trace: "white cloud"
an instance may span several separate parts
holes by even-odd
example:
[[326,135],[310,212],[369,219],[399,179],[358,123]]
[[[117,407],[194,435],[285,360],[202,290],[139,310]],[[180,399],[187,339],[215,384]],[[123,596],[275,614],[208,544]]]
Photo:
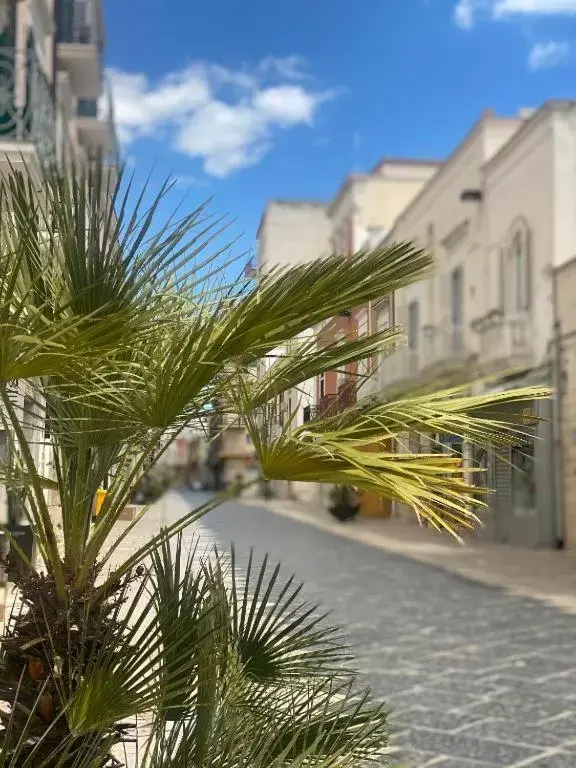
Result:
[[474,16],[474,9],[471,0],[460,0],[454,9],[454,13],[453,15],[455,24],[463,29],[469,30],[473,26]]
[[209,81],[204,72],[195,66],[167,76],[155,87],[151,87],[145,75],[140,73],[130,73],[112,69],[109,73],[114,99],[114,109],[120,137],[125,144],[142,135],[152,134],[156,128],[179,117],[207,102],[211,97],[211,89]]
[[532,48],[529,54],[528,61],[529,68],[534,71],[542,69],[549,69],[558,66],[567,62],[570,54],[570,46],[568,42],[549,41],[536,43]]
[[306,68],[307,64],[305,58],[295,55],[291,55],[284,57],[278,57],[270,56],[266,57],[259,63],[258,68],[262,73],[272,72],[287,80],[303,80],[309,77]]
[[326,95],[309,93],[299,86],[286,85],[255,91],[249,101],[233,105],[217,100],[210,101],[194,112],[190,119],[180,127],[176,142],[177,148],[189,156],[203,159],[205,172],[218,177],[224,177],[237,170],[258,163],[270,148],[274,129],[294,127],[299,124],[311,125],[317,108]]
[[565,15],[576,14],[576,0],[495,0],[493,12],[495,17],[500,17],[508,15],[519,14],[550,15]]
[[453,15],[453,19],[457,26],[465,30],[469,30],[473,27],[477,14],[484,11],[489,11],[491,6],[492,0],[460,0],[454,8]]
[[174,178],[175,186],[186,189],[194,187],[204,187],[208,185],[207,179],[200,178],[192,175],[184,174],[183,175],[179,175]]
[[204,171],[213,176],[224,177],[235,171],[256,164],[271,148],[276,132],[301,125],[312,127],[319,105],[336,94],[332,91],[316,92],[293,82],[273,83],[279,79],[284,81],[302,79],[304,62],[298,57],[267,57],[258,64],[254,74],[244,70],[236,71],[204,62],[198,62],[178,72],[173,73],[152,84],[144,74],[113,70],[109,73],[114,95],[115,112],[120,137],[124,144],[129,144],[141,137],[167,137],[175,150],[202,161]]
[[459,0],[454,7],[453,16],[454,22],[463,29],[471,30],[478,15],[482,14],[488,18],[497,19],[510,18],[515,16],[540,15],[576,15],[576,0]]
[[253,107],[264,116],[281,124],[289,126],[300,122],[310,125],[319,99],[323,97],[314,96],[306,91],[302,87],[293,85],[286,85],[265,89],[256,93],[253,99]]

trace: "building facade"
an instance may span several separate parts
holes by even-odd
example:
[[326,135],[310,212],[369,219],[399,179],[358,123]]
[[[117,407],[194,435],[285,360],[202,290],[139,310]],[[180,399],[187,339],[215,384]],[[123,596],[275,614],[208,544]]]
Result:
[[25,163],[30,173],[39,175],[42,164],[83,159],[94,153],[100,154],[112,169],[117,162],[118,152],[111,95],[104,77],[104,29],[101,0],[1,0],[0,5],[0,94],[0,170],[6,172]]
[[[558,308],[555,276],[576,254],[576,222],[573,210],[576,198],[576,103],[555,101],[512,118],[500,118],[486,112],[432,180],[398,218],[384,243],[410,238],[433,253],[435,264],[433,277],[398,292],[394,298],[395,320],[406,328],[406,346],[382,360],[371,389],[382,398],[412,387],[437,388],[471,380],[484,380],[474,388],[479,392],[537,384],[556,386],[558,378],[554,355],[558,313],[565,315],[563,324],[569,329],[570,300]],[[461,451],[468,466],[487,467],[487,484],[494,489],[484,520],[483,536],[499,541],[534,546],[574,546],[574,522],[566,512],[564,487],[569,473],[570,452],[565,453],[563,466],[559,452],[558,415],[560,392],[557,388],[555,400],[534,403],[524,411],[522,427],[535,438],[497,453],[459,444],[449,435],[432,435],[432,443]],[[412,437],[410,448],[430,451],[431,441]]]
[[[41,182],[43,167],[82,161],[97,154],[111,173],[115,173],[118,163],[118,151],[111,94],[104,77],[104,28],[101,0],[0,0],[0,176],[5,177],[18,170]],[[38,410],[33,392],[22,382],[14,395],[15,406],[22,413],[23,425],[33,445],[33,453],[41,471],[50,475],[51,459],[43,416]],[[12,516],[5,488],[0,488],[0,521],[7,522]],[[0,452],[6,459],[10,441],[0,431]],[[48,504],[57,512],[58,500],[48,491]]]
[[[437,170],[439,163],[391,159],[382,161],[369,173],[352,175],[346,178],[331,203],[324,204],[295,201],[271,201],[266,208],[258,233],[257,273],[261,275],[273,268],[305,263],[333,253],[348,257],[363,249],[374,247],[388,230],[400,212]],[[282,395],[276,405],[278,429],[300,426],[313,417],[334,412],[351,404],[364,394],[364,386],[372,372],[373,361],[366,360],[337,371],[330,371]],[[294,344],[315,340],[316,349],[320,349],[341,339],[349,340],[373,332],[378,324],[384,329],[385,314],[383,306],[376,312],[369,306],[356,307],[307,331]],[[307,501],[324,503],[323,488],[299,485],[297,490],[286,483],[275,483],[277,494],[293,496],[297,493]],[[290,350],[282,348],[273,351],[267,360],[261,362],[260,375]],[[380,511],[380,499],[364,499],[363,511],[375,513]]]

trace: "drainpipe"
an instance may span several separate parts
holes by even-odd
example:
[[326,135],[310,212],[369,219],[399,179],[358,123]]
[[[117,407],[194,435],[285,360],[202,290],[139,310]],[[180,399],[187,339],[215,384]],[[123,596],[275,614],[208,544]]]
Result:
[[564,464],[564,447],[562,431],[563,417],[563,373],[561,323],[558,308],[557,270],[553,266],[551,270],[552,294],[553,329],[551,362],[552,366],[552,381],[554,393],[553,402],[553,417],[552,421],[554,453],[554,529],[555,541],[557,549],[564,549],[565,543],[564,496],[563,474]]

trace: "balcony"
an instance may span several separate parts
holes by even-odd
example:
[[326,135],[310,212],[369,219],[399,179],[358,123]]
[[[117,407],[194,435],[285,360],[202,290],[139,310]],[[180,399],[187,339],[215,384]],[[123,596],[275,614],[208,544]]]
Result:
[[487,373],[495,371],[525,367],[531,367],[535,361],[534,355],[532,321],[528,313],[505,316],[498,314],[476,327],[480,342],[479,365]]
[[2,164],[6,163],[12,168],[21,164],[26,164],[26,157],[32,150],[41,164],[54,162],[56,155],[56,133],[55,110],[52,89],[33,49],[26,53],[16,52],[14,48],[0,47],[0,154]]
[[449,373],[464,367],[469,363],[474,354],[467,342],[464,324],[454,325],[449,320],[445,320],[438,325],[427,329],[423,334],[422,370],[428,374],[438,371],[444,373]]
[[58,6],[56,39],[58,46],[58,61],[60,66],[69,72],[73,89],[76,95],[83,99],[97,99],[101,93],[102,73],[102,54],[103,42],[101,8],[101,0],[61,0]]
[[451,326],[446,322],[437,326],[422,329],[418,337],[418,348],[402,347],[391,354],[380,359],[377,373],[370,394],[376,395],[381,391],[402,386],[409,387],[419,383],[429,383],[437,377],[453,374],[465,369],[474,356],[466,341],[463,326]]
[[339,385],[337,394],[328,394],[320,397],[319,401],[313,414],[313,418],[317,417],[321,418],[326,417],[333,416],[345,409],[351,407],[356,401],[356,380],[354,379],[345,382]]
[[371,394],[376,394],[380,390],[385,390],[389,388],[414,382],[419,376],[421,368],[421,351],[417,349],[412,349],[406,346],[400,348],[391,354],[383,357],[380,361],[375,379],[376,379],[374,390]]
[[80,142],[89,155],[96,155],[103,158],[104,164],[117,166],[119,162],[119,153],[115,125],[112,95],[107,85],[103,100],[89,99],[77,99],[77,121],[78,133]]

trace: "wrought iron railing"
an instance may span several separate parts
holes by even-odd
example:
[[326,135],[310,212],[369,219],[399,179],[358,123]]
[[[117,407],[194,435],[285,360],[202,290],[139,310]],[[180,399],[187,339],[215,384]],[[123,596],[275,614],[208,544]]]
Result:
[[[17,53],[14,48],[0,47],[0,140],[32,141],[36,146],[41,163],[53,163],[56,157],[56,143],[55,110],[53,98],[53,90],[40,64],[34,48],[30,48],[27,53]],[[22,81],[23,87],[19,85]]]
[[313,413],[312,418],[330,416],[335,415],[341,411],[353,405],[356,401],[356,380],[351,380],[340,385],[337,394],[328,394],[321,397]]

